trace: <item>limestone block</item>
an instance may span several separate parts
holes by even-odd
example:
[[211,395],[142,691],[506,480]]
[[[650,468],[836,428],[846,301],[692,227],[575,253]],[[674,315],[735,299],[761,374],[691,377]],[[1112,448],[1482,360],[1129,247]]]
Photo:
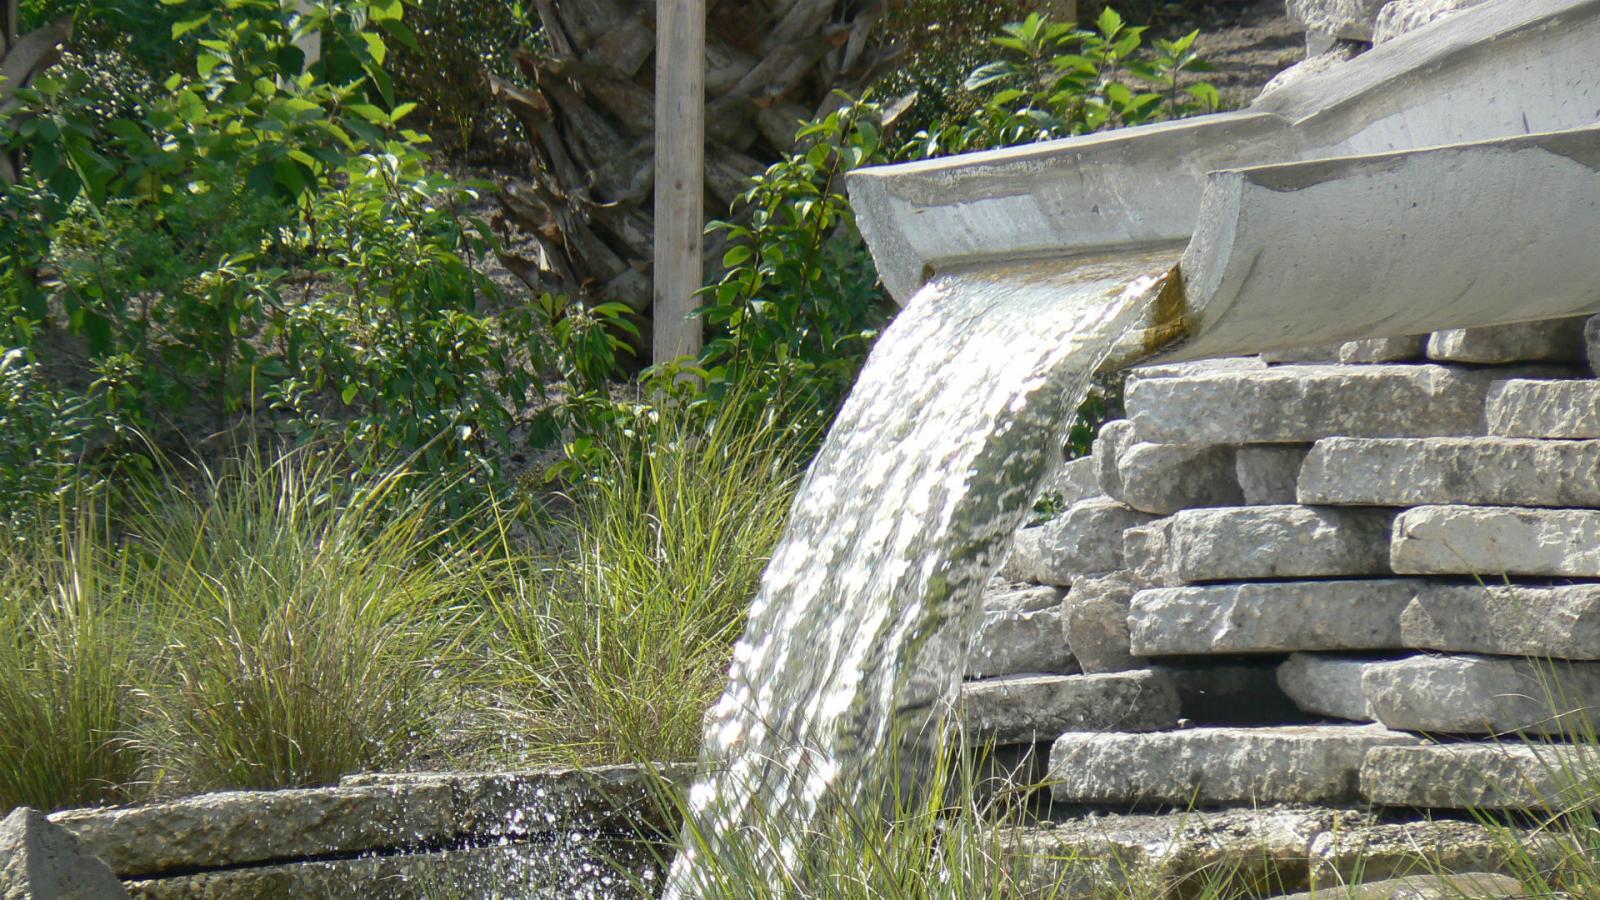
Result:
[[[1366,42],[1342,39],[1313,32],[1306,32],[1306,54],[1303,60],[1279,72],[1264,85],[1258,96],[1264,97],[1294,83],[1326,72],[1359,55],[1371,47]],[[1333,357],[1337,361],[1337,349]]]
[[1014,536],[1011,549],[1006,561],[999,570],[998,577],[1010,582],[1027,583],[1037,583],[1037,574],[1042,570],[1043,533],[1041,525],[1017,530]]
[[1294,504],[1297,499],[1296,489],[1300,467],[1310,449],[1309,445],[1269,445],[1240,446],[1237,451],[1235,476],[1246,505],[1267,505]]
[[1290,18],[1308,30],[1350,39],[1366,41],[1372,41],[1375,20],[1385,0],[1287,0],[1287,11]]
[[1186,510],[1172,516],[1168,573],[1183,583],[1271,578],[1389,575],[1388,554],[1390,515],[1382,510],[1318,508],[1285,505]]
[[224,792],[128,808],[70,810],[53,814],[50,819],[74,835],[87,851],[99,857],[122,877],[182,869],[209,869],[245,863],[366,851],[373,849],[443,841],[455,835],[452,793],[447,784],[351,786],[332,789]]
[[1427,335],[1368,339],[1347,342],[1340,347],[1338,358],[1340,362],[1348,364],[1374,364],[1417,361],[1424,358],[1428,339]]
[[[1562,845],[1569,839],[1539,831],[1500,825],[1491,828],[1479,823],[1441,818],[1371,824],[1346,818],[1340,825],[1317,834],[1310,842],[1312,861],[1310,885],[1323,891],[1316,896],[1341,900],[1345,885],[1414,875],[1420,872],[1479,872],[1518,873],[1518,855],[1547,871],[1566,855]],[[1368,753],[1386,752],[1390,748],[1378,748]],[[1385,900],[1405,900],[1402,896]]]
[[16,807],[0,823],[0,896],[8,900],[55,900],[59,898],[77,900],[125,900],[130,896],[108,866],[89,852],[67,831],[49,821],[45,814],[27,807]]
[[[1341,344],[1334,343],[1263,352],[1259,357],[1268,364],[1319,363],[1329,363],[1338,362]],[[1320,55],[1328,50],[1334,45],[1330,42],[1329,47],[1310,55]]]
[[1268,367],[1266,362],[1257,356],[1241,356],[1239,357],[1225,357],[1188,362],[1141,365],[1129,369],[1127,373],[1128,384],[1140,380],[1175,377],[1184,377],[1207,374],[1222,371],[1237,371],[1262,370]]
[[1041,494],[1050,493],[1057,495],[1065,507],[1079,502],[1101,496],[1096,468],[1097,464],[1092,457],[1085,457],[1064,462],[1041,488]]
[[1435,504],[1556,507],[1600,507],[1600,441],[1546,441],[1522,438],[1483,437],[1409,439],[1328,438],[1314,445],[1301,470],[1297,493],[1301,503],[1316,504],[1402,507]]
[[1432,360],[1478,364],[1500,364],[1520,362],[1576,363],[1585,361],[1584,318],[1576,317],[1481,328],[1459,329],[1435,332],[1428,340],[1427,355]]
[[1395,521],[1390,556],[1396,574],[1449,574],[1478,575],[1497,578],[1503,575],[1538,575],[1581,578],[1600,577],[1600,510],[1542,510],[1499,507],[1449,506],[1421,506],[1402,512]]
[[1156,520],[1148,524],[1125,530],[1123,534],[1125,563],[1136,585],[1142,587],[1176,584],[1169,572],[1171,517]]
[[1489,392],[1486,404],[1487,425],[1490,433],[1498,436],[1567,439],[1600,438],[1600,379],[1550,381],[1532,380],[1512,380],[1496,383]]
[[1582,773],[1594,771],[1596,749],[1581,744],[1503,742],[1434,744],[1403,748],[1380,748],[1368,754],[1361,771],[1362,795],[1372,803],[1388,806],[1436,809],[1565,809],[1574,800],[1587,799]]
[[1385,44],[1401,35],[1478,5],[1484,0],[1393,0],[1378,11],[1378,20],[1372,29],[1372,43]]
[[1367,701],[1362,686],[1362,674],[1372,661],[1363,659],[1303,653],[1292,654],[1278,669],[1277,676],[1279,686],[1301,710],[1312,714],[1365,722],[1376,721],[1376,715]]
[[1077,581],[1068,593],[1065,608],[1065,633],[1066,643],[1083,671],[1087,673],[1119,672],[1138,668],[1140,664],[1129,652],[1128,610],[1135,588],[1133,574],[1123,571]]
[[1476,656],[1419,656],[1401,660],[1369,664],[1362,673],[1362,690],[1379,721],[1390,728],[1433,733],[1504,734],[1521,730],[1543,734],[1558,734],[1582,721],[1590,721],[1600,706],[1600,663],[1542,663],[1516,658]]
[[1062,603],[1065,592],[1058,587],[1005,584],[991,587],[984,595],[981,621],[973,637],[966,661],[965,675],[970,679],[1024,673],[1069,673],[1077,671],[1076,664],[1063,636]]
[[1101,493],[1111,498],[1121,500],[1122,488],[1117,461],[1123,447],[1133,442],[1134,424],[1126,418],[1105,423],[1096,437],[1090,459],[1093,460]]
[[1334,896],[1343,900],[1503,900],[1524,895],[1523,886],[1514,877],[1491,873],[1454,873],[1442,875],[1408,875],[1391,879],[1364,881],[1358,885],[1337,889],[1327,888],[1314,892],[1302,892],[1286,896],[1281,900],[1312,900]]
[[1578,660],[1600,660],[1600,584],[1579,584],[1552,586],[1453,584],[1424,583],[1400,618],[1401,642],[1405,647],[1461,653],[1476,653]]
[[1267,728],[1202,728],[1144,734],[1065,734],[1055,742],[1051,757],[1052,794],[1058,801],[1084,803],[1167,803],[1179,805],[1346,802],[1355,799],[1358,771],[1364,754],[1375,746],[1419,744],[1417,738],[1375,726],[1320,725]]
[[1169,675],[1177,686],[1181,715],[1192,723],[1205,726],[1236,726],[1283,725],[1306,721],[1307,717],[1281,689],[1276,680],[1277,663],[1271,659],[1224,664],[1211,660],[1192,662],[1162,662],[1151,666],[1152,670]]
[[1118,482],[1122,489],[1122,501],[1136,509],[1157,515],[1166,515],[1182,509],[1194,507],[1232,506],[1242,503],[1244,498],[1235,474],[1235,451],[1233,447],[1201,445],[1134,443],[1123,447],[1117,457]]
[[1178,695],[1169,677],[1146,670],[1092,675],[1028,675],[986,679],[962,684],[961,697],[962,720],[969,740],[976,744],[1021,744],[1048,741],[1068,732],[1141,732],[1175,727],[1179,714]]
[[1387,437],[1394,436],[1475,435],[1484,433],[1483,404],[1492,376],[1484,372],[1430,365],[1306,366],[1218,372],[1201,375],[1137,381],[1130,383],[1124,404],[1143,441],[1211,444],[1306,443],[1330,436]]
[[[1024,576],[1016,579],[1068,587],[1076,578],[1123,569],[1123,530],[1150,522],[1153,517],[1110,499],[1098,498],[1075,505],[1056,518],[1034,529],[1024,530],[1037,532],[1037,557],[1026,570],[1008,567],[1008,573]],[[1013,551],[1013,558],[1019,554],[1020,548]]]
[[1401,615],[1415,594],[1415,583],[1406,579],[1293,581],[1158,588],[1140,591],[1133,597],[1128,617],[1132,652],[1139,656],[1339,650],[1395,649],[1401,647]]

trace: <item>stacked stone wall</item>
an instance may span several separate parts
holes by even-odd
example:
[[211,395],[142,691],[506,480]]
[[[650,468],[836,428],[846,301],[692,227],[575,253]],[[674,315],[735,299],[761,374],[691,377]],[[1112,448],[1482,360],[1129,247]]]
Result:
[[1126,384],[1127,418],[1106,425],[1091,457],[1066,463],[1048,489],[1062,495],[1066,511],[1045,524],[1024,529],[986,607],[963,694],[970,739],[1048,751],[1054,798],[1069,804],[1212,806],[1300,803],[1440,809],[1546,807],[1562,801],[1559,773],[1581,750],[1566,739],[1588,732],[1600,705],[1600,386],[1588,358],[1600,354],[1600,320],[1572,319],[1348,344],[1274,356],[1135,369]]

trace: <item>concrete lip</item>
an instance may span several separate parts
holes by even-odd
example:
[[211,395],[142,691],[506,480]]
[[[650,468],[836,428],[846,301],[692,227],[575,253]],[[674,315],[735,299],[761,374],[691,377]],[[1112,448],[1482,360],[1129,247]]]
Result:
[[935,273],[1035,258],[1061,259],[1189,241],[1181,265],[1187,292],[1189,339],[1165,357],[1176,360],[1589,313],[1600,309],[1600,258],[1582,245],[1600,226],[1600,81],[1600,0],[1490,0],[1266,94],[1248,109],[1020,147],[857,171],[848,181],[859,224],[890,293],[903,304]]

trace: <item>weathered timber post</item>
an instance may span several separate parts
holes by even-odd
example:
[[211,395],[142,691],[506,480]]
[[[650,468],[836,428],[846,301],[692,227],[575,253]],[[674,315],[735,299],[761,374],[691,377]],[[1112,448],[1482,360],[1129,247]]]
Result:
[[681,356],[698,354],[701,344],[700,322],[687,318],[702,280],[702,236],[704,225],[705,91],[705,0],[658,0],[657,13],[654,211],[653,360],[659,364]]

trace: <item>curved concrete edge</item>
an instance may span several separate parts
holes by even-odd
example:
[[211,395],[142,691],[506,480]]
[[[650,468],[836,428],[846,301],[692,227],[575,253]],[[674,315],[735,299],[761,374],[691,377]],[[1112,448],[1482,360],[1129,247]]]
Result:
[[1161,357],[1180,360],[1472,326],[1484,326],[1600,312],[1600,256],[1595,241],[1600,232],[1600,125],[1586,128],[1411,151],[1251,168],[1214,174],[1205,192],[1195,234],[1180,264],[1186,289],[1188,338]]
[[1449,144],[1589,125],[1600,111],[1600,0],[1491,0],[1320,73],[1304,77],[1263,98],[1252,109],[949,158],[858,170],[847,179],[858,222],[890,295],[903,304],[935,273],[997,260],[1092,253],[1186,239],[1196,225],[1205,177],[1220,169]]

